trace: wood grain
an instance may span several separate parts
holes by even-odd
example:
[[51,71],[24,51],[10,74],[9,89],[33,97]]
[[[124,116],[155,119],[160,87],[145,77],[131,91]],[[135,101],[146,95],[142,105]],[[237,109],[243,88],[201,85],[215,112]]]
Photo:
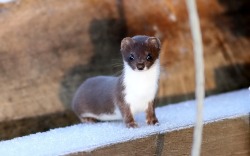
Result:
[[[139,34],[154,35],[160,37],[162,42],[161,61],[162,68],[158,98],[158,103],[161,105],[185,100],[192,99],[194,94],[194,69],[191,36],[185,3],[173,0],[152,1],[112,0],[76,0],[72,1],[64,0],[23,0],[0,5],[0,121],[7,121],[44,115],[64,111],[68,106],[76,89],[86,78],[97,75],[118,75],[123,66],[119,50],[121,39],[126,36],[131,36]],[[207,95],[219,93],[250,86],[250,37],[249,29],[250,21],[248,0],[235,1],[219,0],[204,1],[198,0],[198,9],[201,20],[201,26],[203,35],[204,47],[205,73],[206,79],[205,83]]]
[[[90,152],[81,152],[69,154],[70,155],[83,155],[81,156],[90,155],[100,155],[107,156],[111,154],[114,155],[121,155],[125,156],[138,155],[154,155],[161,156],[169,155],[173,156],[186,155],[190,155],[191,151],[191,147],[193,139],[193,128],[183,128],[185,129],[149,136],[147,137],[113,145],[94,150]],[[227,119],[220,121],[207,124],[204,127],[202,146],[201,155],[207,156],[214,155],[234,155],[249,156],[250,152],[250,131],[249,116],[243,116],[238,118],[232,119]]]

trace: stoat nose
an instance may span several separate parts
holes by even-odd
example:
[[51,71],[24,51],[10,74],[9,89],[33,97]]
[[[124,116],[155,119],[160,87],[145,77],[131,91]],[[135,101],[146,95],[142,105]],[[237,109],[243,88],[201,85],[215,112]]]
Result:
[[139,70],[143,70],[145,66],[143,63],[138,63],[137,66],[138,71]]

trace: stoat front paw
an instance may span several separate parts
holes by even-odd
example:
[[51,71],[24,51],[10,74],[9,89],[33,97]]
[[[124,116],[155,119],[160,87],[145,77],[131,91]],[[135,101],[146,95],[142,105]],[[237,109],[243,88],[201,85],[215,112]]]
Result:
[[129,128],[137,128],[138,126],[136,122],[130,122],[125,125]]
[[148,125],[159,125],[158,119],[156,118],[151,118],[146,121]]

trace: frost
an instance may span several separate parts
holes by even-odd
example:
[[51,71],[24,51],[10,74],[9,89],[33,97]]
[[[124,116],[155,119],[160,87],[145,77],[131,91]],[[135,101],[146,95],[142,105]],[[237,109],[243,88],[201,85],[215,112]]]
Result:
[[[141,128],[132,129],[126,128],[124,124],[120,121],[114,122],[108,122],[93,124],[80,124],[67,127],[54,129],[47,132],[34,134],[5,141],[0,142],[0,151],[1,155],[44,155],[61,155],[78,152],[79,151],[90,151],[96,148],[130,140],[143,137],[148,135],[162,133],[179,129],[193,126],[195,119],[196,106],[194,101],[187,101],[177,104],[161,107],[156,109],[156,114],[159,120],[160,124],[159,126],[147,126],[145,123],[145,114],[138,114],[135,118]],[[231,118],[247,114],[250,112],[250,98],[248,89],[245,89],[234,92],[213,96],[206,98],[204,106],[204,122],[207,123],[227,118]]]

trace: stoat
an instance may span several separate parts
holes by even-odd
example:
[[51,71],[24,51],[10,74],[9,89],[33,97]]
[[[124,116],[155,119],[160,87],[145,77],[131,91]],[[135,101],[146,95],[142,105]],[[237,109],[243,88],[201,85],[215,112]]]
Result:
[[134,115],[139,112],[146,112],[146,122],[150,125],[154,125],[158,123],[158,120],[155,114],[155,97],[157,93],[160,70],[160,63],[159,56],[161,44],[158,38],[146,36],[135,36],[131,38],[129,37],[124,38],[121,42],[121,52],[124,64],[122,73],[119,77],[107,76],[98,76],[87,79],[78,89],[73,99],[72,106],[73,110],[82,122],[95,122],[99,121],[122,120],[124,121],[127,127],[137,127],[137,124],[134,119]]

